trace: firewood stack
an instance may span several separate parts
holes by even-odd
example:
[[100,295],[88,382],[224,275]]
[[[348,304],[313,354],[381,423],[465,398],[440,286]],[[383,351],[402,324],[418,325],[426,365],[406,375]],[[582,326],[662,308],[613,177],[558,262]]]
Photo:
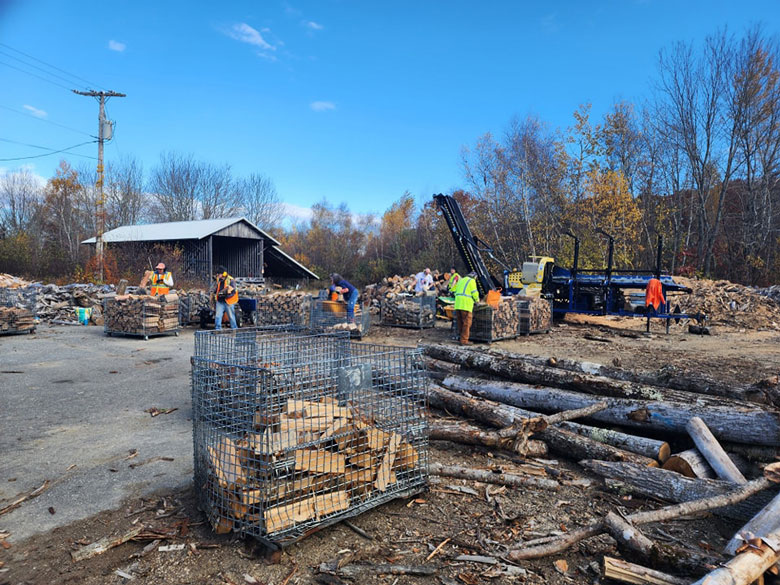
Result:
[[383,324],[393,326],[419,328],[433,327],[435,323],[435,297],[420,295],[412,296],[408,294],[399,294],[387,292],[381,302],[381,320]]
[[522,334],[529,334],[543,332],[548,332],[552,327],[552,306],[550,300],[542,297],[516,297],[519,311],[519,329]]
[[475,305],[473,311],[473,318],[469,340],[490,342],[502,339],[516,338],[520,332],[520,318],[521,314],[520,307],[516,297],[501,297],[499,304],[495,308],[481,302]]
[[175,293],[157,296],[137,295],[124,295],[107,298],[104,311],[105,327],[107,333],[121,333],[133,335],[148,335],[176,331],[179,323],[179,297]]
[[[239,527],[245,531],[250,524],[255,530],[270,536],[312,521],[316,522],[382,495],[398,486],[399,478],[408,472],[420,470],[421,457],[417,449],[397,432],[380,429],[354,405],[341,406],[335,398],[322,397],[317,400],[288,400],[281,413],[273,417],[257,412],[254,431],[237,440],[223,435],[206,447],[208,464],[208,489],[215,507],[212,511],[212,523],[217,533],[225,533]],[[276,475],[268,476],[268,468],[280,470]]]
[[27,309],[12,307],[0,307],[0,334],[7,334],[33,331],[35,327],[35,321],[33,313]]
[[183,325],[199,322],[201,310],[210,306],[209,296],[206,290],[196,289],[187,291],[181,290],[177,292],[180,303],[180,323]]
[[[363,293],[370,302],[371,308],[377,311],[380,309],[382,301],[388,293],[393,294],[409,293],[414,294],[416,281],[414,275],[404,276],[396,275],[384,278],[379,283],[367,285],[364,289]],[[431,274],[434,282],[434,289],[436,296],[449,295],[448,286],[450,276],[449,272],[441,273],[437,270],[433,270]]]
[[284,325],[288,324],[301,325],[308,325],[309,314],[311,307],[311,295],[300,291],[282,291],[274,293],[256,296],[257,308],[257,325]]

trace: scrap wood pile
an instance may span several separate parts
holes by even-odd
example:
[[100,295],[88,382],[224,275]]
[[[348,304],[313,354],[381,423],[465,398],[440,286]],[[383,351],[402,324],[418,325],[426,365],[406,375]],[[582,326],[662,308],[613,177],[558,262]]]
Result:
[[112,285],[72,284],[61,286],[52,284],[28,283],[19,279],[2,274],[0,278],[0,304],[8,305],[31,310],[40,320],[48,322],[62,322],[77,323],[75,308],[92,308],[92,322],[99,320],[101,313],[102,297],[114,290]]
[[104,315],[106,331],[138,335],[143,335],[176,331],[179,323],[179,300],[178,295],[172,293],[165,295],[156,296],[138,295],[124,295],[111,297],[106,299]]
[[[382,300],[387,294],[415,293],[415,288],[416,282],[415,275],[404,276],[394,275],[395,276],[385,277],[378,283],[367,285],[363,290],[363,294],[370,302],[371,308],[379,311]],[[450,274],[449,272],[441,273],[437,269],[430,272],[434,282],[433,290],[435,291],[436,296],[449,296],[448,285]]]
[[681,284],[689,287],[694,291],[689,295],[675,295],[669,299],[673,307],[679,305],[682,311],[691,313],[702,312],[707,315],[707,324],[723,325],[755,329],[763,328],[780,329],[780,307],[774,295],[780,296],[777,291],[762,294],[753,288],[723,280],[716,281],[691,279],[679,277],[674,278]]
[[387,292],[381,302],[381,320],[383,324],[404,327],[422,328],[434,326],[436,307],[435,296],[424,296],[421,292],[415,295],[407,293],[395,293]]
[[339,513],[383,499],[399,489],[407,488],[424,480],[419,440],[411,440],[392,429],[380,429],[371,417],[361,413],[359,404],[341,405],[334,397],[324,396],[316,400],[288,399],[279,413],[255,413],[255,432],[238,439],[215,435],[213,445],[206,446],[208,465],[209,516],[217,534],[236,530],[277,540],[293,539],[307,528]]
[[0,334],[16,333],[21,332],[28,332],[35,329],[35,318],[30,310],[14,307],[6,307],[0,306]]
[[[581,467],[603,478],[606,488],[675,504],[660,509],[621,515],[615,511],[579,527],[513,544],[504,557],[515,562],[560,554],[584,540],[606,533],[612,536],[624,560],[605,557],[603,572],[611,579],[633,583],[689,583],[704,575],[700,583],[748,585],[780,560],[780,498],[776,484],[780,473],[773,461],[780,445],[780,412],[774,407],[777,388],[759,384],[723,384],[705,377],[640,373],[592,364],[443,345],[423,345],[425,363],[439,383],[430,387],[430,405],[464,420],[431,423],[431,438],[481,446],[527,456],[543,456],[546,451],[577,461]],[[639,526],[683,517],[706,511],[745,524],[723,550],[701,548],[690,542],[660,542]],[[524,477],[524,485],[545,489],[536,477]],[[687,580],[658,571],[687,575]]]

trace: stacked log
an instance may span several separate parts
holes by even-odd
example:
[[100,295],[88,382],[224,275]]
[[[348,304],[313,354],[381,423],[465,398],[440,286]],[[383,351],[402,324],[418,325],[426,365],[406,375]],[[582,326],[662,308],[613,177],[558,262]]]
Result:
[[188,291],[180,290],[177,292],[180,302],[180,321],[181,325],[186,325],[199,322],[201,312],[204,308],[208,309],[210,306],[209,294],[204,290],[200,289],[194,289]]
[[496,308],[481,302],[474,305],[470,340],[489,342],[517,337],[520,333],[521,304],[516,297],[502,296]]
[[[378,283],[368,285],[364,288],[363,293],[370,307],[378,311],[380,308],[382,301],[388,293],[396,295],[404,293],[415,294],[415,288],[416,282],[415,275],[403,276],[396,275],[384,278]],[[437,270],[433,270],[431,276],[433,277],[434,285],[432,290],[436,296],[449,296],[448,284],[450,276],[449,272],[442,273]]]
[[403,327],[420,328],[433,327],[435,323],[435,298],[430,296],[402,294],[387,292],[381,302],[381,318],[382,324]]
[[550,331],[552,327],[552,322],[553,318],[551,301],[540,296],[536,297],[529,297],[520,296],[516,297],[520,314],[519,319],[519,330],[521,334],[530,334]]
[[13,307],[0,307],[0,334],[4,334],[29,332],[35,329],[35,318],[30,310]]
[[257,307],[257,325],[285,325],[290,324],[304,326],[308,324],[311,307],[311,295],[301,291],[282,291],[273,293],[255,296]]
[[177,294],[168,294],[159,296],[135,295],[125,295],[113,297],[106,300],[104,319],[107,333],[121,333],[135,335],[145,335],[163,333],[177,330],[179,322],[179,299]]
[[[406,487],[410,473],[421,474],[424,459],[411,440],[392,430],[378,428],[371,418],[364,416],[357,405],[342,406],[336,399],[327,396],[314,400],[289,399],[279,414],[255,416],[255,430],[235,440],[225,435],[212,437],[206,448],[210,518],[216,533],[225,533],[234,529],[282,540],[295,528],[310,527],[359,505],[363,506]],[[279,471],[268,474],[269,466]]]

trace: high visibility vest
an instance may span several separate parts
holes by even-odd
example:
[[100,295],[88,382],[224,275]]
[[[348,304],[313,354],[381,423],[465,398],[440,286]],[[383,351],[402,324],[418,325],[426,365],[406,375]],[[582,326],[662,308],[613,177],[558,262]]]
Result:
[[227,275],[218,279],[217,284],[216,292],[218,301],[224,299],[219,299],[219,293],[225,289],[229,286],[233,286],[234,290],[233,294],[226,298],[224,300],[227,304],[232,305],[238,302],[238,292],[233,284],[233,277]]
[[467,277],[464,277],[459,280],[455,287],[455,307],[454,305],[455,310],[463,310],[469,312],[473,310],[474,303],[479,300],[479,295],[475,279]]
[[451,276],[448,282],[448,289],[450,292],[454,292],[454,290],[460,278],[460,275],[456,272],[451,275]]
[[170,290],[169,286],[165,282],[166,278],[172,283],[172,276],[170,270],[164,274],[161,275],[156,272],[154,272],[151,278],[151,285],[150,294],[153,296],[168,294]]

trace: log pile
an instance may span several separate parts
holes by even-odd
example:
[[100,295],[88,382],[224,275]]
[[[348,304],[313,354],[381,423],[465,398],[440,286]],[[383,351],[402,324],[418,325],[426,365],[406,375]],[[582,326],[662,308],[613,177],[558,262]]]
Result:
[[311,295],[301,291],[281,291],[256,296],[257,310],[257,325],[285,325],[290,324],[304,326],[308,325],[311,308]]
[[44,285],[37,283],[25,285],[19,282],[7,288],[0,287],[0,301],[4,304],[31,310],[40,320],[45,322],[60,321],[76,322],[74,309],[80,307],[93,309],[93,324],[100,315],[100,309],[103,295],[112,293],[113,285],[73,284],[62,286],[52,284]]
[[[301,533],[306,529],[359,505],[365,507],[373,501],[379,503],[392,493],[409,487],[410,476],[422,477],[424,461],[418,449],[402,435],[394,431],[379,428],[353,404],[343,406],[335,399],[327,396],[314,400],[289,399],[279,414],[256,413],[254,431],[238,439],[216,435],[206,448],[210,518],[216,533],[225,533],[239,527],[242,531],[281,541]],[[269,466],[279,471],[268,475]]]
[[[378,311],[381,306],[382,300],[387,294],[396,295],[404,293],[415,294],[415,275],[404,276],[394,275],[395,276],[385,277],[378,283],[367,285],[362,292],[366,300],[370,303],[370,307]],[[434,269],[431,273],[434,283],[433,289],[436,296],[449,296],[448,285],[450,273],[446,272],[442,273]]]
[[27,332],[35,330],[35,318],[30,310],[13,307],[4,307],[0,306],[0,334],[5,334]]
[[691,288],[692,294],[672,297],[670,301],[673,306],[679,305],[683,312],[704,312],[707,316],[707,324],[739,327],[749,329],[780,329],[780,305],[772,295],[777,293],[761,294],[755,289],[728,281],[695,280],[675,277],[680,283]]
[[552,322],[553,318],[551,300],[540,297],[517,297],[517,301],[519,310],[519,330],[521,334],[530,334],[550,331],[552,327]]
[[381,324],[401,327],[420,328],[434,327],[435,321],[435,297],[431,296],[400,294],[389,292],[381,299]]
[[179,323],[179,299],[177,294],[169,294],[158,296],[136,295],[124,295],[107,298],[104,313],[105,326],[108,333],[119,333],[143,336],[176,331]]
[[[585,539],[605,533],[612,535],[622,556],[641,565],[605,557],[605,576],[633,583],[689,583],[719,565],[723,565],[696,583],[749,585],[780,560],[780,498],[776,484],[780,478],[780,463],[765,465],[762,477],[756,477],[756,470],[733,454],[734,444],[770,446],[763,460],[771,462],[780,443],[780,410],[739,398],[753,395],[736,391],[724,397],[697,377],[687,380],[679,374],[672,378],[673,387],[665,386],[663,377],[621,375],[615,368],[539,358],[443,345],[424,345],[427,366],[442,371],[431,373],[442,385],[431,384],[430,406],[470,421],[465,425],[448,424],[431,438],[485,446],[531,457],[540,450],[536,443],[541,440],[553,454],[577,460],[582,467],[604,478],[607,488],[675,503],[665,508],[622,516],[612,513],[580,528],[569,527],[565,534],[514,544],[506,557],[515,562],[559,553]],[[687,516],[706,510],[730,519],[749,520],[723,553],[686,544],[685,548],[656,541],[638,529],[639,525]],[[657,439],[665,434],[684,450],[670,457],[669,445]],[[656,571],[665,570],[688,576],[686,580]],[[474,421],[492,429],[486,431],[473,425]],[[756,433],[752,428],[757,424],[763,429]],[[570,422],[579,416],[583,422]]]
[[472,325],[470,332],[470,340],[488,342],[504,339],[516,338],[520,333],[521,303],[518,302],[518,298],[509,296],[505,297],[502,296],[497,307],[493,307],[481,302],[474,305]]

